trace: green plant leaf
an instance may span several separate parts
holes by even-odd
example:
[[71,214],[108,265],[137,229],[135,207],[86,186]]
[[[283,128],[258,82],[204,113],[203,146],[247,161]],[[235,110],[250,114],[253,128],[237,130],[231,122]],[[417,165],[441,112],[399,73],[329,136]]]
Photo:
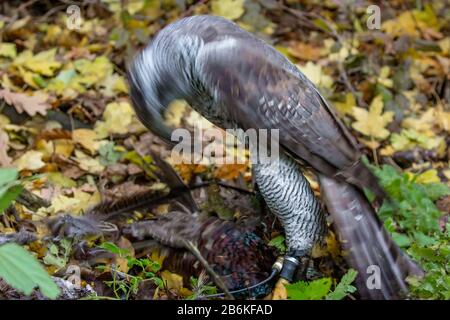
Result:
[[2,186],[14,181],[17,180],[18,174],[18,170],[15,168],[0,168],[0,186]]
[[285,285],[288,293],[288,298],[294,300],[320,300],[326,297],[331,287],[331,282],[332,284],[331,278],[322,278],[310,282],[300,281],[293,284],[289,284]]
[[353,269],[349,269],[346,274],[342,277],[340,282],[339,283],[336,287],[334,291],[329,293],[326,297],[327,300],[340,300],[347,296],[350,293],[356,292],[356,288],[350,284],[355,280],[357,275],[357,271]]
[[8,191],[6,191],[0,198],[0,215],[10,206],[11,202],[17,198],[23,190],[23,187],[20,185],[16,185],[6,190]]
[[0,246],[0,277],[11,286],[29,296],[35,288],[38,287],[44,296],[55,300],[59,294],[59,288],[41,265],[30,253],[20,246],[14,243],[10,243]]
[[104,242],[100,244],[99,247],[104,249],[110,252],[118,255],[123,257],[129,254],[129,250],[120,248],[115,244],[111,242]]
[[285,237],[282,235],[280,235],[276,237],[270,240],[271,241],[267,244],[270,246],[272,246],[274,247],[280,251],[280,253],[284,253],[286,250]]

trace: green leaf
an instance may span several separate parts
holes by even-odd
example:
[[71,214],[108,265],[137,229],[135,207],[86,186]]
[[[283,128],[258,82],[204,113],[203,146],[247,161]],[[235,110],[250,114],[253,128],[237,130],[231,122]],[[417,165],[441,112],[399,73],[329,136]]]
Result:
[[14,181],[17,180],[18,174],[18,170],[15,168],[0,168],[0,186],[2,186]]
[[310,282],[300,281],[293,284],[289,284],[285,285],[288,293],[288,298],[294,300],[320,300],[326,297],[331,287],[331,282],[332,284],[331,278],[322,278]]
[[103,144],[99,147],[100,161],[101,164],[106,166],[111,165],[117,163],[120,159],[122,157],[122,153],[118,152],[114,149],[115,147],[114,143],[112,142],[108,142]]
[[426,184],[426,186],[424,190],[428,197],[432,200],[437,200],[442,197],[450,194],[450,188],[446,185],[442,183],[428,183],[430,184]]
[[116,254],[120,256],[125,256],[129,254],[129,250],[120,248],[115,244],[111,242],[103,242],[103,243],[99,245],[99,247],[108,251],[112,253]]
[[401,247],[409,247],[411,243],[411,242],[410,238],[406,235],[395,232],[393,232],[392,235],[392,237],[396,244]]
[[0,198],[0,215],[8,208],[12,201],[16,199],[20,194],[23,190],[23,187],[20,185],[16,185],[6,190],[8,191],[6,191]]
[[282,254],[283,253],[287,250],[286,249],[285,239],[283,235],[279,235],[271,240],[268,244],[270,246],[272,246],[279,250]]
[[326,297],[327,300],[340,300],[347,296],[350,293],[356,292],[356,288],[350,284],[355,280],[355,279],[357,275],[357,271],[353,269],[349,269],[345,275],[341,278],[341,280],[333,292],[329,293]]
[[59,288],[41,265],[30,253],[20,246],[14,243],[8,243],[0,247],[0,277],[11,286],[27,295],[31,294],[34,288],[39,287],[43,295],[54,300],[59,294]]
[[0,168],[0,198],[3,196],[12,185],[17,180],[18,176],[18,170],[15,168]]

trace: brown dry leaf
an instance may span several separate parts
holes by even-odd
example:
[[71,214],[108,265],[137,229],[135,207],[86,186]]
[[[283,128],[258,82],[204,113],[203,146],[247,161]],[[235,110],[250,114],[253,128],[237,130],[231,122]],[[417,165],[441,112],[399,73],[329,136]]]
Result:
[[[124,237],[120,237],[120,238],[117,244],[119,248],[126,250],[130,257],[134,257],[135,256],[135,252],[133,246],[129,240]],[[128,261],[129,260],[124,257],[118,256],[116,256],[116,262],[118,271],[126,273],[128,273],[129,270]]]
[[32,95],[30,96],[24,93],[14,93],[7,89],[2,89],[4,90],[0,90],[0,98],[2,98],[9,104],[14,106],[19,113],[23,113],[24,111],[31,116],[33,116],[40,112],[41,116],[46,114],[47,110],[51,108],[51,105],[47,101],[47,97],[44,95]]
[[[183,163],[181,164],[177,164],[173,165],[176,170],[180,176],[186,183],[190,182],[194,174],[197,174],[202,173],[206,171],[208,167],[204,165],[198,164],[200,165],[194,164]],[[169,157],[169,163],[171,163]]]
[[307,61],[315,61],[319,59],[321,57],[322,53],[322,48],[318,48],[311,45],[307,43],[301,42],[293,41],[288,48],[288,53],[296,58]]
[[246,172],[247,166],[246,164],[226,164],[224,165],[218,166],[216,170],[214,170],[214,177],[219,179],[232,180],[238,178],[241,173],[242,175]]

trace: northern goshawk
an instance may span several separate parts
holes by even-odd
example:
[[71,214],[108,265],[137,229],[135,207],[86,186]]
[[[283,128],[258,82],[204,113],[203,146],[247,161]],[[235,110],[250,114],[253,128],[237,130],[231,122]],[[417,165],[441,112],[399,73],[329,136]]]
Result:
[[255,164],[252,169],[255,181],[269,208],[283,223],[288,247],[287,260],[298,259],[309,254],[311,248],[320,238],[325,225],[323,211],[301,170],[301,166],[309,166],[318,175],[323,199],[338,231],[342,244],[348,252],[349,264],[359,272],[357,285],[362,298],[387,299],[400,298],[406,291],[405,278],[411,274],[420,275],[421,271],[393,242],[378,219],[374,209],[362,191],[366,188],[374,192],[379,200],[384,198],[385,194],[372,173],[361,160],[361,153],[354,138],[338,118],[333,108],[321,95],[313,83],[300,72],[297,67],[272,47],[224,18],[209,16],[195,16],[182,19],[167,26],[158,33],[147,47],[136,56],[129,68],[130,92],[139,119],[153,132],[168,142],[171,137],[171,131],[164,123],[163,114],[173,99],[184,99],[203,116],[221,128],[260,129],[279,129],[280,159],[278,172],[268,174],[268,164]]

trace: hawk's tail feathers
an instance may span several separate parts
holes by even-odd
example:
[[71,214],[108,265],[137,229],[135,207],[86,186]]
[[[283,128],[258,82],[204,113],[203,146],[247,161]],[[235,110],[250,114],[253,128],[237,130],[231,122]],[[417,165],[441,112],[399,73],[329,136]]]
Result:
[[357,283],[358,291],[363,299],[399,299],[406,296],[408,291],[405,279],[409,276],[422,276],[423,272],[394,242],[382,225],[371,205],[361,191],[351,184],[322,176],[320,176],[323,197],[334,222],[342,243],[344,251],[348,254],[347,259],[351,267],[358,271]]

